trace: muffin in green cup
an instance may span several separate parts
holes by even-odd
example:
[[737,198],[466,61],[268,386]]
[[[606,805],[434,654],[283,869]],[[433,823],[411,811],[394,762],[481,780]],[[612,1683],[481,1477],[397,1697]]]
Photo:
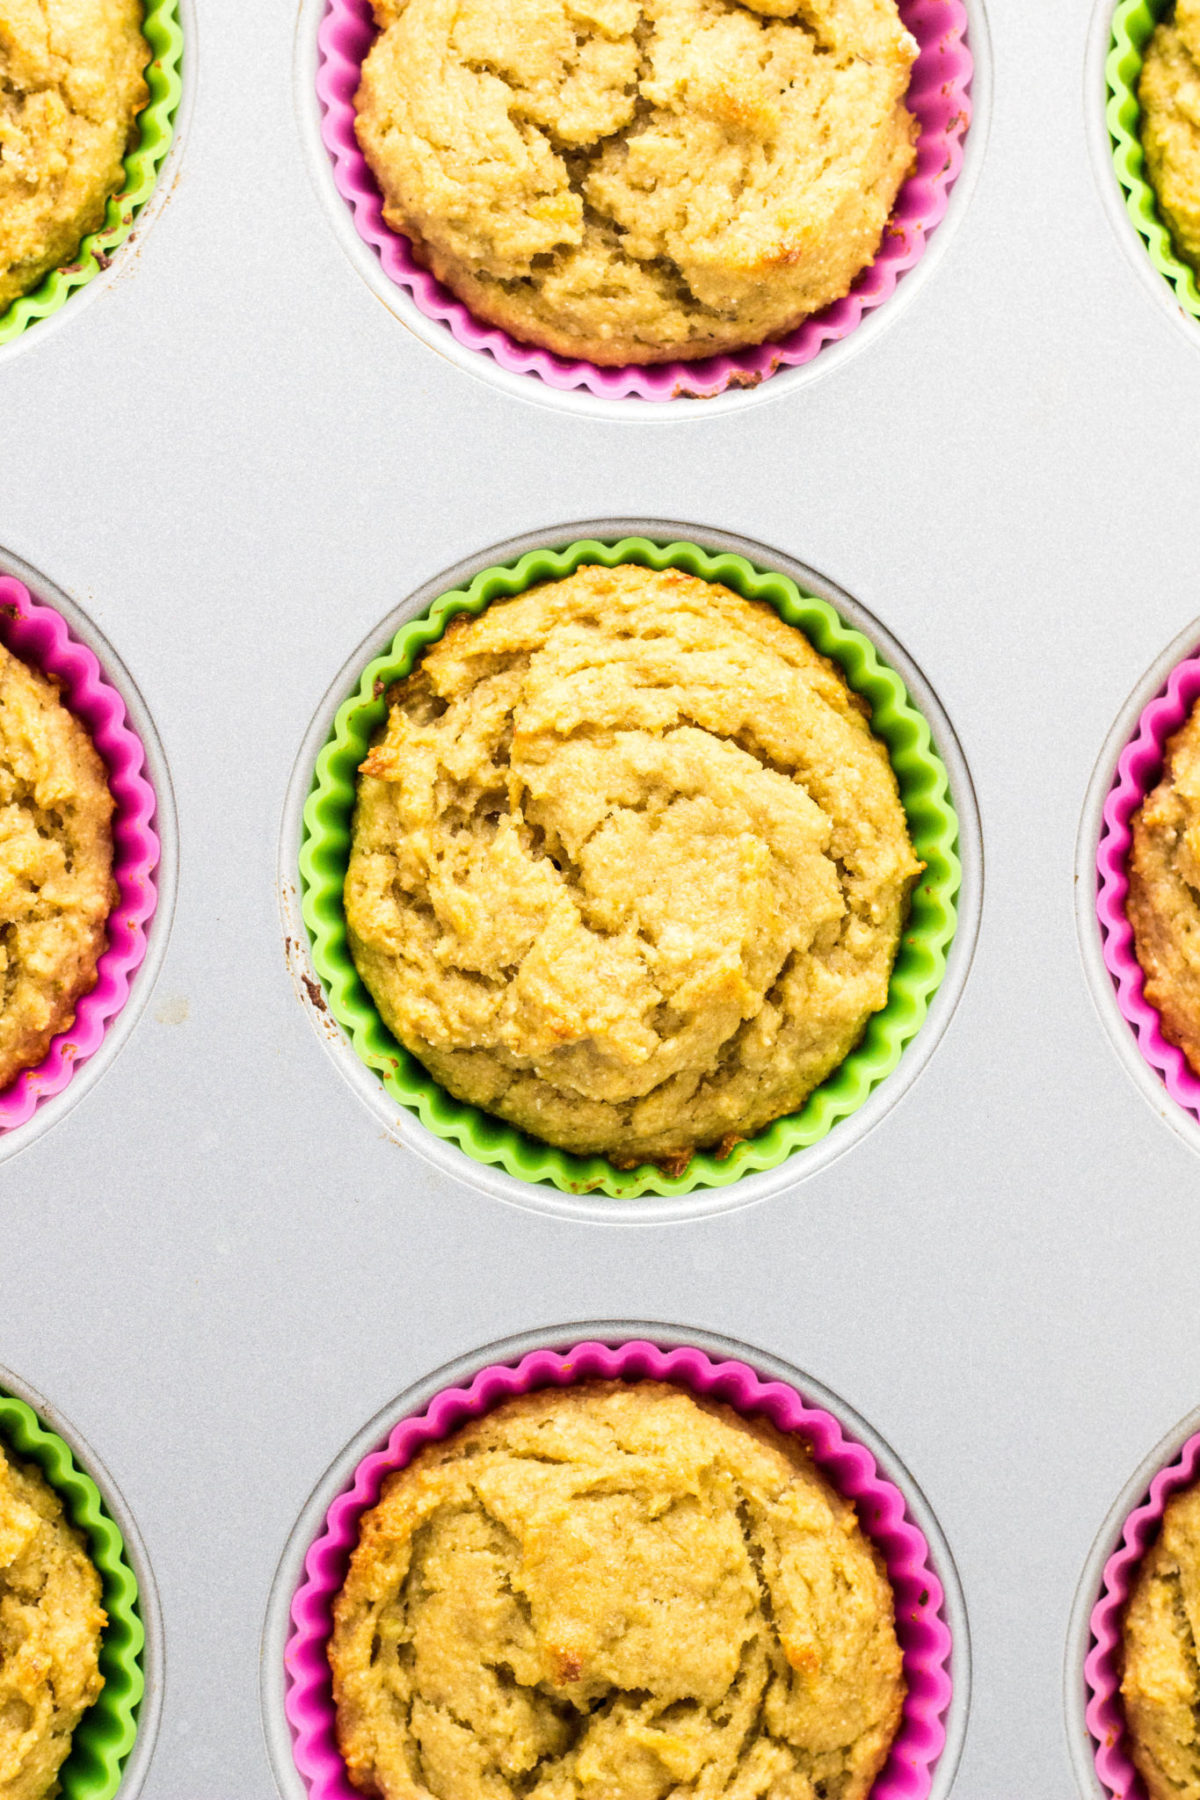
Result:
[[[117,191],[108,196],[100,225],[86,234],[59,264],[0,308],[0,348],[17,341],[38,321],[57,313],[71,296],[87,287],[112,261],[116,252],[129,238],[137,218],[155,190],[164,163],[171,146],[182,89],[180,66],[184,49],[179,0],[144,0],[141,33],[150,52],[143,74],[147,100],[136,112]],[[28,47],[34,66],[26,72],[34,87],[26,97],[33,111],[27,116],[19,109],[11,122],[19,140],[27,126],[36,133],[55,116],[69,120],[55,91],[44,97],[38,87],[46,72],[35,44]],[[9,158],[19,158],[25,151],[18,142],[9,145]],[[52,240],[54,254],[59,254],[65,238],[61,231]],[[52,70],[58,66],[53,50],[47,59]],[[88,207],[87,218],[95,218],[96,212]],[[34,268],[47,266],[42,259]],[[0,108],[0,128],[5,122]]]
[[[726,1187],[747,1175],[776,1168],[796,1152],[821,1141],[838,1121],[858,1108],[891,1071],[920,1026],[943,975],[956,921],[958,823],[950,798],[947,772],[898,674],[882,662],[868,638],[847,626],[828,602],[802,592],[791,580],[730,553],[713,554],[693,543],[626,538],[611,543],[587,539],[560,549],[535,549],[510,565],[485,569],[465,587],[441,596],[421,617],[402,627],[385,653],[369,662],[353,695],[338,709],[331,738],[320,752],[305,812],[300,864],[303,912],[327,1005],[362,1061],[378,1075],[388,1095],[433,1133],[479,1163],[497,1166],[520,1182],[548,1184],[569,1195],[597,1192],[614,1197],[690,1194],[698,1189]],[[442,638],[451,620],[567,577],[589,564],[613,571],[625,563],[657,571],[676,570],[769,607],[834,665],[870,716],[874,735],[887,750],[916,857],[925,865],[913,893],[883,1008],[872,1013],[857,1044],[798,1108],[749,1135],[695,1150],[684,1166],[647,1161],[621,1168],[607,1156],[555,1148],[484,1109],[453,1097],[390,1033],[354,962],[344,903],[358,772],[388,716],[388,688],[409,676],[426,646]]]
[[1107,87],[1106,117],[1114,164],[1127,212],[1155,268],[1169,284],[1183,313],[1200,322],[1200,274],[1181,254],[1152,184],[1143,139],[1145,124],[1141,96],[1143,76],[1152,40],[1159,27],[1170,22],[1174,9],[1173,0],[1119,0],[1113,14],[1111,43],[1105,64]]
[[[11,1463],[36,1470],[62,1506],[64,1515],[100,1579],[100,1602],[106,1619],[99,1641],[99,1670],[104,1685],[73,1731],[70,1752],[57,1771],[57,1784],[42,1790],[59,1794],[62,1800],[116,1800],[138,1732],[145,1685],[143,1666],[145,1638],[138,1584],[121,1532],[92,1477],[81,1466],[65,1439],[48,1429],[30,1405],[0,1387],[0,1444]],[[3,1655],[0,1651],[0,1684],[3,1676]]]

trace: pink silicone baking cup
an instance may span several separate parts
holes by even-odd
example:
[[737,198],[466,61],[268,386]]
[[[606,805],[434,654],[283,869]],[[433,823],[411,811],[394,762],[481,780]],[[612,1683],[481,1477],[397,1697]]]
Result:
[[1200,1082],[1190,1069],[1182,1052],[1163,1037],[1159,1012],[1145,999],[1143,971],[1135,955],[1133,933],[1125,911],[1129,887],[1127,865],[1132,838],[1130,817],[1161,777],[1167,739],[1183,725],[1200,695],[1200,653],[1184,659],[1173,670],[1163,690],[1142,711],[1135,734],[1119,757],[1114,783],[1106,801],[1097,858],[1098,876],[1097,906],[1104,961],[1115,984],[1118,1008],[1132,1029],[1142,1055],[1162,1079],[1172,1099],[1200,1123]]
[[1085,1718],[1095,1743],[1095,1769],[1107,1792],[1116,1800],[1146,1800],[1146,1789],[1129,1756],[1124,1713],[1120,1696],[1122,1619],[1141,1561],[1158,1534],[1167,1501],[1173,1494],[1195,1481],[1200,1473],[1200,1435],[1189,1437],[1176,1459],[1153,1478],[1147,1496],[1128,1514],[1118,1546],[1104,1566],[1101,1591],[1089,1619],[1093,1643],[1084,1665],[1089,1697]]
[[64,703],[86,727],[105,764],[115,807],[113,819],[113,874],[119,895],[108,922],[108,946],[99,960],[96,986],[79,1001],[73,1026],[53,1038],[47,1057],[0,1092],[0,1135],[28,1122],[40,1106],[66,1089],[76,1069],[95,1053],[128,998],[132,977],[145,956],[147,928],[158,899],[154,879],[161,846],[152,825],[156,809],[155,792],[144,775],[145,755],[142,743],[127,722],[125,705],[119,693],[106,681],[94,652],[75,638],[59,611],[34,600],[25,585],[11,576],[0,576],[0,640],[15,656],[58,681]]
[[380,190],[356,141],[354,103],[364,59],[376,35],[370,0],[331,0],[319,30],[317,92],[323,110],[322,138],[332,158],[335,184],[351,208],[358,234],[376,252],[387,276],[408,293],[425,317],[442,323],[465,348],[489,355],[506,371],[536,376],[557,390],[586,388],[599,397],[664,401],[679,397],[711,398],[731,387],[754,387],[781,368],[808,364],[827,343],[847,338],[866,314],[889,298],[902,275],[922,258],[928,235],[945,215],[951,187],[961,170],[964,137],[971,119],[970,84],[974,65],[966,41],[967,17],[962,0],[898,0],[903,22],[919,45],[906,102],[920,125],[916,169],[900,192],[876,259],[859,275],[849,294],[774,343],[699,361],[603,368],[522,344],[501,329],[483,324],[414,258],[409,241],[384,223]]
[[728,1403],[743,1413],[761,1413],[780,1429],[802,1436],[823,1474],[838,1491],[855,1502],[861,1524],[883,1556],[895,1595],[896,1623],[908,1689],[901,1725],[888,1762],[872,1788],[872,1800],[922,1800],[929,1794],[933,1767],[945,1743],[944,1715],[951,1699],[951,1633],[939,1614],[944,1597],[924,1535],[908,1517],[902,1492],[879,1473],[871,1453],[845,1434],[838,1420],[780,1381],[763,1382],[746,1364],[731,1360],[716,1362],[692,1346],[663,1350],[648,1341],[636,1340],[613,1347],[589,1340],[564,1351],[536,1350],[513,1365],[488,1365],[466,1386],[443,1389],[423,1412],[397,1423],[385,1445],[361,1460],[348,1487],[329,1507],[322,1530],[306,1554],[304,1579],[291,1604],[292,1628],[285,1651],[287,1685],[285,1708],[292,1730],[295,1761],[313,1800],[358,1800],[338,1750],[327,1645],[332,1627],[332,1603],[345,1577],[363,1513],[378,1501],[385,1476],[407,1465],[422,1446],[441,1439],[511,1396],[595,1378],[669,1381]]

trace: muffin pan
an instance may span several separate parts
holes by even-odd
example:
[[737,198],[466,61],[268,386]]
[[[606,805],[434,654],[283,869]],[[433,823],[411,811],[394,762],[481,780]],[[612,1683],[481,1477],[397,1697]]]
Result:
[[[863,608],[819,576],[764,547],[670,522],[609,520],[552,531],[485,553],[472,564],[401,604],[338,677],[312,725],[293,774],[279,859],[286,947],[319,1033],[354,1086],[388,1130],[436,1163],[503,1199],[609,1222],[688,1216],[750,1204],[840,1154],[901,1096],[930,1058],[966,981],[978,923],[982,867],[978,818],[970,778],[954,732],[924,675]],[[799,1111],[720,1158],[700,1152],[681,1175],[651,1169],[618,1170],[604,1158],[565,1156],[451,1099],[389,1035],[348,956],[341,900],[354,795],[353,775],[383,717],[382,691],[453,618],[589,562],[677,567],[773,605],[838,664],[872,709],[876,729],[888,746],[924,872],[915,892],[886,1008],[874,1018],[861,1043]]]
[[68,301],[75,301],[65,316],[76,317],[82,295],[99,293],[110,279],[116,279],[115,265],[126,260],[118,254],[136,235],[144,235],[167,195],[177,162],[185,86],[183,69],[185,41],[195,42],[191,0],[145,0],[143,31],[152,56],[144,72],[149,99],[137,116],[137,131],[124,159],[125,178],[120,191],[109,197],[101,226],[84,238],[72,260],[47,274],[35,287],[0,310],[0,353],[25,343],[35,327],[40,341],[50,321],[58,321]]
[[72,1426],[18,1376],[0,1366],[0,1441],[8,1454],[38,1469],[61,1501],[66,1519],[80,1533],[101,1581],[102,1602],[107,1618],[100,1645],[100,1669],[105,1681],[99,1698],[81,1719],[58,1777],[63,1800],[130,1800],[141,1791],[150,1763],[161,1710],[163,1637],[157,1589],[136,1524],[107,1471]]
[[816,1388],[806,1377],[735,1342],[667,1326],[604,1322],[580,1342],[569,1326],[490,1346],[399,1397],[358,1434],[329,1468],[298,1520],[276,1574],[264,1637],[262,1708],[277,1781],[287,1800],[354,1800],[338,1751],[326,1650],[333,1604],[365,1510],[377,1502],[385,1476],[405,1466],[425,1444],[437,1441],[514,1395],[591,1380],[666,1381],[802,1436],[826,1480],[853,1502],[884,1562],[895,1593],[907,1691],[904,1715],[888,1762],[873,1786],[879,1800],[937,1800],[949,1793],[961,1744],[970,1688],[970,1637],[952,1556],[922,1494],[891,1449],[837,1397]]
[[826,369],[854,344],[867,340],[897,308],[897,291],[910,299],[965,209],[986,132],[990,81],[989,49],[983,0],[900,0],[900,11],[920,49],[909,90],[909,105],[920,124],[917,167],[899,195],[878,255],[856,280],[849,294],[782,338],[753,349],[694,361],[605,369],[518,342],[502,329],[486,325],[415,260],[407,239],[384,223],[379,188],[356,141],[353,101],[365,57],[377,34],[370,0],[302,0],[295,49],[296,103],[314,177],[342,246],[372,290],[413,332],[460,366],[521,396],[598,416],[619,417],[648,406],[686,411],[695,400],[732,409]]
[[145,704],[114,652],[83,612],[45,578],[0,547],[0,640],[10,652],[58,683],[65,703],[84,724],[104,761],[113,797],[113,877],[118,893],[108,920],[108,944],[98,964],[95,986],[80,998],[72,1025],[56,1036],[44,1060],[24,1072],[0,1094],[0,1160],[15,1153],[49,1127],[96,1082],[128,1036],[147,997],[165,949],[174,900],[176,837],[171,790],[160,746]]
[[[1106,119],[1111,0],[966,8],[974,72],[964,163],[923,260],[848,338],[748,389],[661,404],[550,387],[397,310],[318,149],[315,43],[321,8],[206,3],[197,33],[187,6],[179,137],[133,243],[92,285],[0,353],[1,563],[93,653],[144,747],[161,848],[146,953],[100,1047],[27,1123],[0,1137],[0,1362],[48,1396],[42,1414],[96,1472],[58,1407],[99,1447],[139,1524],[163,1599],[164,1635],[148,1615],[147,1692],[119,1800],[292,1794],[280,1632],[316,1514],[397,1419],[492,1362],[583,1339],[688,1344],[794,1386],[875,1454],[932,1544],[957,1660],[935,1791],[963,1800],[1099,1794],[1083,1669],[1105,1560],[1176,1439],[1121,1493],[1152,1447],[1200,1406],[1200,1131],[1140,1052],[1105,966],[1096,903],[1100,820],[1121,752],[1175,665],[1198,650],[1199,340],[1126,212]],[[631,533],[742,555],[826,600],[903,678],[945,762],[960,828],[959,922],[945,977],[895,1070],[821,1139],[771,1169],[692,1195],[571,1193],[471,1159],[394,1104],[326,1008],[301,911],[299,837],[314,766],[338,705],[400,626],[445,592],[536,547]]]

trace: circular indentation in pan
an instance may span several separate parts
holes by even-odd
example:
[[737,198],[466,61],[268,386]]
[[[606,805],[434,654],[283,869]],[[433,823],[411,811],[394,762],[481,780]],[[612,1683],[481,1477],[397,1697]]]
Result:
[[701,362],[605,370],[518,343],[502,330],[482,325],[413,259],[408,241],[383,223],[380,196],[354,138],[352,102],[361,61],[373,37],[370,0],[302,0],[296,35],[295,84],[300,125],[316,187],[341,246],[374,294],[427,345],[464,369],[522,398],[603,418],[669,420],[735,409],[785,393],[833,369],[869,342],[913,299],[944,253],[970,198],[982,156],[990,108],[990,54],[984,0],[899,0],[903,18],[923,49],[910,86],[910,104],[923,121],[918,168],[901,193],[880,252],[846,297],[778,342]]
[[[924,674],[864,608],[805,566],[748,541],[667,521],[605,520],[538,533],[489,549],[422,588],[393,611],[347,663],[325,697],[301,749],[287,797],[280,849],[280,887],[286,948],[296,986],[337,1066],[389,1132],[444,1170],[497,1197],[537,1210],[610,1222],[662,1222],[747,1205],[799,1180],[851,1146],[912,1084],[944,1031],[966,978],[978,924],[983,869],[978,819],[970,778],[953,730]],[[354,766],[352,737],[337,738],[360,705],[364,669],[446,590],[460,591],[499,563],[509,593],[586,560],[623,559],[655,558],[771,597],[780,575],[811,602],[817,642],[876,705],[876,723],[893,756],[919,851],[929,864],[885,1009],[854,1052],[803,1108],[722,1159],[699,1152],[681,1177],[646,1169],[623,1174],[602,1159],[568,1158],[453,1100],[388,1036],[378,1042],[372,1005],[348,961],[340,902],[352,791],[340,765]],[[296,881],[303,865],[307,891]]]
[[1163,1038],[1158,1012],[1144,998],[1142,973],[1134,954],[1132,933],[1124,912],[1128,886],[1125,870],[1131,813],[1160,778],[1164,740],[1182,724],[1200,691],[1199,620],[1184,630],[1145,673],[1120,711],[1098,759],[1085,800],[1076,847],[1076,917],[1085,974],[1099,1015],[1119,1058],[1145,1099],[1195,1150],[1200,1151],[1200,1081],[1191,1072],[1182,1053]]
[[0,549],[0,640],[18,656],[60,680],[64,701],[86,725],[107,766],[116,805],[113,822],[114,872],[119,896],[109,920],[109,944],[99,963],[97,984],[78,1004],[73,1025],[55,1038],[43,1063],[19,1076],[0,1096],[0,1159],[16,1154],[56,1123],[100,1078],[127,1039],[151,991],[166,948],[174,904],[177,863],[177,837],[173,795],[165,758],[147,705],[112,646],[79,606],[44,576],[10,552]]
[[0,362],[32,343],[43,344],[50,330],[78,316],[83,305],[111,287],[128,270],[133,238],[142,239],[163,208],[174,181],[191,104],[196,36],[193,0],[146,0],[144,29],[152,54],[146,73],[149,100],[139,117],[138,137],[124,158],[125,179],[122,191],[109,199],[103,224],[83,240],[73,261],[47,274],[33,289],[0,310]]
[[1089,1554],[1077,1588],[1069,1626],[1064,1675],[1064,1696],[1069,1747],[1080,1789],[1088,1800],[1146,1800],[1145,1787],[1130,1761],[1119,1692],[1120,1621],[1142,1558],[1155,1540],[1167,1499],[1200,1476],[1200,1407],[1178,1424],[1140,1464],[1111,1508]]
[[401,1394],[360,1431],[331,1465],[307,1501],[280,1560],[268,1605],[261,1660],[264,1729],[275,1778],[285,1800],[354,1800],[334,1740],[330,1686],[324,1648],[332,1597],[341,1582],[363,1509],[374,1502],[385,1472],[406,1462],[422,1442],[442,1437],[510,1394],[590,1378],[665,1379],[717,1398],[746,1413],[763,1412],[781,1429],[802,1432],[826,1478],[855,1502],[861,1523],[884,1557],[897,1599],[897,1622],[909,1691],[899,1738],[872,1791],[873,1800],[942,1800],[950,1791],[965,1732],[970,1690],[970,1649],[965,1606],[953,1558],[926,1498],[892,1448],[841,1399],[789,1364],[730,1339],[671,1325],[609,1320],[545,1329],[498,1342],[441,1368]]
[[1146,175],[1139,135],[1139,108],[1136,91],[1147,40],[1170,6],[1167,0],[1096,0],[1088,38],[1085,67],[1084,111],[1093,166],[1106,214],[1146,292],[1187,334],[1193,345],[1200,345],[1200,277],[1175,254],[1171,238]]
[[142,1790],[151,1761],[161,1713],[164,1663],[161,1611],[153,1572],[134,1518],[110,1475],[78,1431],[41,1395],[10,1370],[0,1366],[0,1439],[18,1456],[37,1465],[62,1500],[67,1518],[82,1532],[102,1579],[103,1603],[109,1618],[100,1649],[106,1688],[75,1730],[72,1751],[60,1770],[61,1800],[133,1800]]

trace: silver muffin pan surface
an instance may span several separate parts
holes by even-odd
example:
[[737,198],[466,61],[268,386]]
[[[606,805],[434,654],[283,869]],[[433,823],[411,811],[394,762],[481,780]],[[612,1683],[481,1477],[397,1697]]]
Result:
[[[0,359],[0,547],[46,576],[110,644],[152,714],[179,826],[178,896],[154,985],[124,1044],[55,1127],[0,1163],[0,1362],[79,1423],[136,1518],[161,1600],[166,1681],[143,1800],[270,1800],[276,1791],[258,1703],[272,1581],[291,1531],[321,1474],[380,1409],[479,1346],[571,1320],[632,1318],[740,1341],[841,1396],[895,1451],[927,1499],[962,1581],[973,1671],[953,1800],[1089,1794],[1065,1689],[1073,1608],[1097,1535],[1148,1451],[1200,1404],[1200,1161],[1122,1067],[1081,958],[1089,784],[1130,690],[1200,614],[1195,570],[1200,466],[1200,340],[1146,278],[1104,182],[1092,0],[1012,0],[989,9],[991,101],[952,234],[887,324],[766,404],[682,408],[657,422],[536,404],[430,350],[358,276],[315,189],[297,103],[295,59],[306,6],[207,0],[189,38],[190,115],[154,227],[92,292]],[[329,684],[409,598],[508,540],[627,518],[678,520],[767,547],[854,597],[921,672],[955,731],[978,805],[986,877],[977,945],[960,997],[929,1065],[845,1151],[745,1208],[674,1221],[648,1210],[635,1230],[503,1204],[457,1168],[428,1161],[360,1103],[315,1033],[284,954],[279,843],[293,821],[288,785]]]
[[[621,1225],[677,1222],[747,1206],[790,1187],[846,1152],[897,1103],[926,1066],[946,1030],[966,982],[978,932],[983,886],[983,857],[977,804],[961,746],[929,681],[904,650],[863,606],[815,571],[765,545],[681,521],[640,518],[588,519],[538,531],[480,551],[408,595],[360,644],[331,683],[304,738],[289,783],[280,838],[278,877],[285,951],[296,989],[319,1036],[348,1082],[387,1133],[444,1172],[508,1203],[579,1221]],[[924,718],[948,776],[948,793],[958,819],[957,851],[963,874],[955,900],[957,924],[943,976],[922,1024],[893,1071],[853,1113],[838,1122],[826,1137],[772,1169],[746,1174],[727,1186],[672,1196],[645,1195],[616,1202],[601,1194],[562,1192],[546,1183],[525,1182],[498,1167],[485,1165],[426,1129],[418,1118],[392,1099],[329,1013],[310,951],[297,872],[304,835],[303,816],[319,754],[331,735],[339,706],[357,690],[364,667],[386,649],[401,626],[424,613],[441,594],[468,585],[483,569],[512,563],[533,550],[592,540],[610,543],[641,536],[655,543],[692,542],[714,554],[731,553],[790,577],[803,592],[827,600],[845,624],[867,636],[886,665],[901,676],[913,704]]]

